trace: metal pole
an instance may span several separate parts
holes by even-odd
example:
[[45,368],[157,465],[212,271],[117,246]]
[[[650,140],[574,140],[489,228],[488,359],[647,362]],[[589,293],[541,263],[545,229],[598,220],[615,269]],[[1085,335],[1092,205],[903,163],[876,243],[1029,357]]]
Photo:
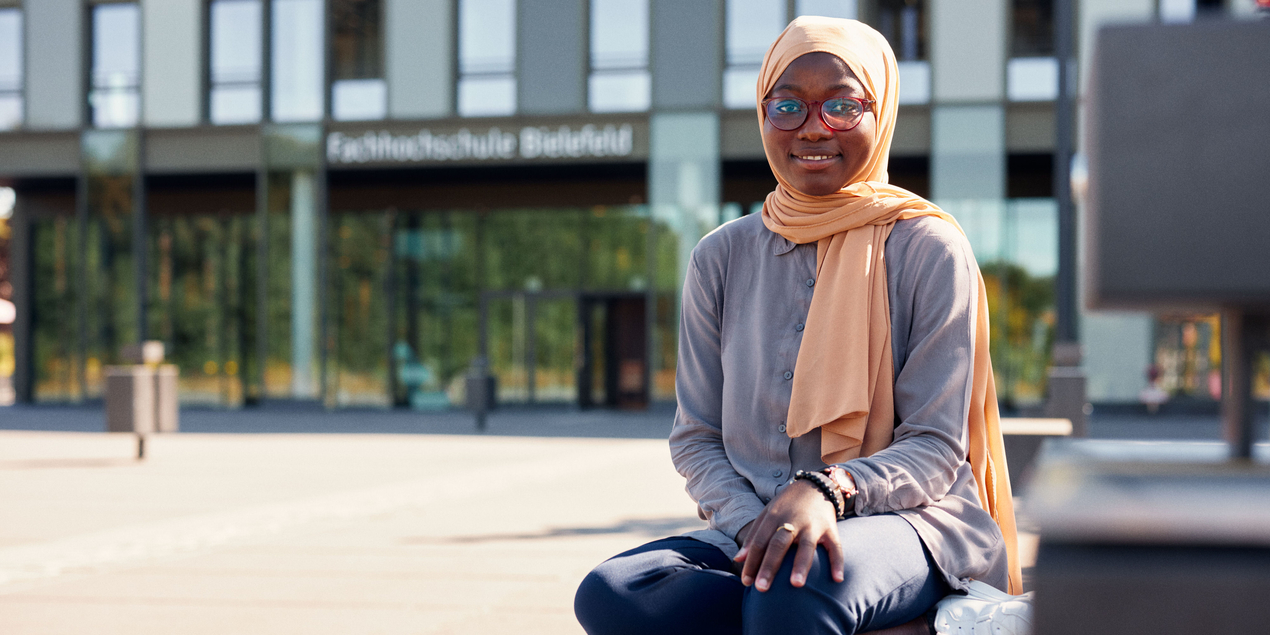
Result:
[[88,161],[85,157],[85,134],[80,134],[80,170],[77,180],[74,241],[67,241],[73,247],[67,258],[73,263],[75,277],[72,283],[73,295],[76,349],[72,359],[75,378],[77,402],[87,397],[86,360],[88,354],[89,334],[88,317],[99,309],[90,302],[88,276],[88,235],[91,187]]
[[138,126],[135,132],[137,145],[133,187],[132,245],[134,268],[134,279],[136,298],[137,324],[137,344],[143,343],[148,339],[147,298],[148,263],[147,232],[147,214],[145,176],[145,130]]
[[1231,459],[1250,460],[1252,456],[1254,429],[1253,423],[1251,390],[1253,337],[1249,316],[1239,309],[1228,308],[1222,312],[1222,351],[1224,371],[1222,412],[1224,435],[1230,445]]
[[1056,326],[1048,384],[1046,411],[1048,416],[1070,419],[1073,426],[1073,437],[1087,437],[1086,402],[1086,381],[1081,366],[1083,356],[1079,342],[1076,282],[1076,218],[1070,183],[1070,170],[1074,144],[1073,135],[1074,122],[1073,5],[1072,0],[1054,0],[1055,31],[1055,54],[1059,66],[1058,95],[1055,101],[1055,145],[1053,163],[1053,186],[1058,218],[1058,269],[1055,282]]
[[258,237],[256,248],[256,292],[254,368],[250,380],[256,384],[256,396],[257,404],[263,402],[266,394],[265,383],[265,371],[268,355],[268,335],[269,265],[268,261],[269,251],[269,206],[268,202],[269,190],[268,148],[270,141],[269,127],[265,126],[262,131],[260,161],[256,178],[256,233]]
[[[317,333],[318,369],[318,400],[322,405],[334,404],[334,397],[328,393],[328,366],[332,365],[327,344],[330,325],[328,313],[328,299],[327,289],[330,272],[329,224],[330,220],[329,167],[322,144],[319,144],[316,183],[317,220],[315,230],[317,277],[318,329]],[[323,126],[320,139],[325,139],[327,129]],[[390,317],[392,303],[389,299]],[[389,260],[390,276],[392,264]],[[391,337],[388,347],[391,351]],[[390,402],[392,383],[390,382]],[[390,373],[392,368],[390,359]]]
[[1072,198],[1070,169],[1073,152],[1074,105],[1073,26],[1072,0],[1054,0],[1055,54],[1059,65],[1058,92],[1054,107],[1055,117],[1055,144],[1053,162],[1053,190],[1057,206],[1059,247],[1055,294],[1056,306],[1056,343],[1076,343],[1079,338],[1077,319],[1076,278],[1076,217]]
[[535,292],[525,292],[521,296],[525,305],[523,325],[525,332],[525,360],[528,402],[532,404],[536,403],[536,317],[537,301],[539,294]]

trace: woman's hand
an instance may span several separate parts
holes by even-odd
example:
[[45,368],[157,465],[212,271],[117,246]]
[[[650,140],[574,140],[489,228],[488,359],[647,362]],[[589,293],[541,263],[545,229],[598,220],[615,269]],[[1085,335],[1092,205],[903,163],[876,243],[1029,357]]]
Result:
[[767,505],[757,519],[743,529],[737,536],[745,542],[734,560],[745,563],[741,575],[743,585],[754,584],[759,591],[766,591],[791,547],[797,548],[790,582],[793,587],[803,587],[814,558],[817,545],[823,545],[828,553],[833,579],[840,583],[843,579],[844,562],[837,531],[837,523],[833,506],[813,484],[804,480],[795,480]]

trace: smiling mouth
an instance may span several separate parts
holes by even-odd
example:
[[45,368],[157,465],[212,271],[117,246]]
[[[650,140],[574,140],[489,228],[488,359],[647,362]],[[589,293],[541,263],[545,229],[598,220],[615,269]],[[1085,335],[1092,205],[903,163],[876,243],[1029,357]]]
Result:
[[818,170],[824,169],[833,164],[834,160],[838,159],[842,156],[838,154],[791,154],[791,156],[803,169]]

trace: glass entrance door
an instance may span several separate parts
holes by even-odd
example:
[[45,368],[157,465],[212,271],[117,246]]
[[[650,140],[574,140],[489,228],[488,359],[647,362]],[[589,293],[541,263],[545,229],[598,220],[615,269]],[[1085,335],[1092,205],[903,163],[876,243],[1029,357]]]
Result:
[[628,409],[642,409],[648,405],[650,394],[647,335],[647,295],[632,293],[614,293],[610,294],[589,294],[582,297],[579,319],[582,326],[579,380],[581,388],[578,395],[579,405],[584,408],[600,405]]
[[482,313],[490,370],[497,380],[497,398],[500,404],[574,403],[578,397],[578,372],[582,350],[578,325],[578,300],[574,292],[487,292],[483,294]]
[[148,319],[150,335],[167,343],[167,361],[180,367],[179,392],[183,403],[230,407],[242,405],[244,398],[243,366],[249,357],[254,311],[254,253],[253,218],[246,212],[239,214],[157,215],[149,221],[149,243],[151,266]]

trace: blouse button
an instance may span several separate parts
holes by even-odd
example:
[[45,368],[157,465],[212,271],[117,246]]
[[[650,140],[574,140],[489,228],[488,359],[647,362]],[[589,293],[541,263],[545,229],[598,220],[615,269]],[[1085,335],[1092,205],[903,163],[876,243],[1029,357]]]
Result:
[[796,331],[800,332],[804,330],[805,326],[803,323],[800,323],[795,326]]
[[775,478],[779,478],[783,476],[783,471],[779,470],[775,470],[773,473],[773,477]]
[[787,371],[783,374],[784,379],[788,380],[792,379],[793,374],[791,371]]
[[779,425],[778,426],[778,431],[782,433],[786,432],[786,426],[785,424],[781,424]]
[[815,280],[810,278],[806,280],[806,286],[810,287],[814,286]]

